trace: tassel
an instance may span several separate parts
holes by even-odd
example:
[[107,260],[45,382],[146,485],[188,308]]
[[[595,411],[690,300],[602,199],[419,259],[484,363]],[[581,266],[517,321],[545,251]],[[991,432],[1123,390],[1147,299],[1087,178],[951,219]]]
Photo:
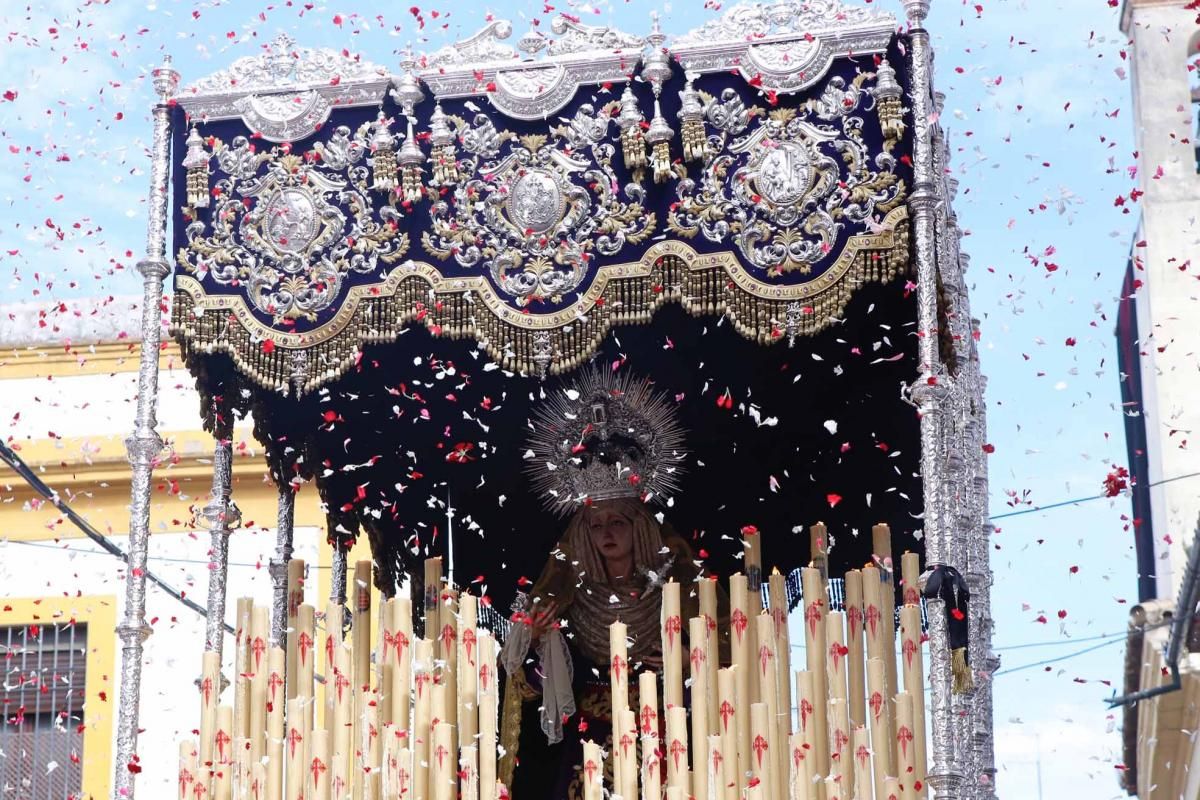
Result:
[[413,131],[412,119],[410,116],[408,123],[407,136],[401,148],[398,161],[401,169],[401,180],[400,193],[403,200],[410,203],[419,201],[423,195],[422,174],[422,166],[425,160],[424,156],[415,138]]
[[903,121],[902,88],[896,80],[896,72],[884,58],[880,64],[876,74],[876,85],[873,92],[877,102],[877,110],[885,140],[898,141],[903,135],[906,126]]
[[653,178],[656,183],[664,183],[672,174],[669,142],[674,133],[662,115],[659,102],[656,98],[655,105],[655,114],[650,124],[646,139],[652,145],[651,164],[653,171]]
[[431,184],[435,186],[449,186],[458,182],[460,177],[455,146],[455,135],[451,130],[444,113],[438,103],[433,113],[430,124],[430,137],[432,146],[430,159],[432,170]]
[[952,658],[953,692],[957,694],[965,694],[974,689],[974,684],[972,671],[967,662],[967,652],[965,647],[952,650]]
[[645,139],[642,132],[643,117],[637,105],[637,101],[628,84],[621,97],[621,109],[618,119],[618,123],[621,130],[621,139],[625,168],[631,172],[643,169],[647,163],[645,148]]
[[682,103],[678,116],[681,122],[681,139],[683,150],[683,157],[685,161],[703,160],[706,152],[706,139],[703,121],[703,107],[700,101],[699,93],[695,90],[690,79],[686,84],[684,90],[679,93]]
[[209,177],[209,165],[211,157],[205,148],[204,141],[194,126],[186,139],[187,152],[182,164],[187,170],[186,186],[187,202],[188,206],[194,209],[207,208],[210,202]]
[[381,110],[375,123],[375,132],[371,142],[371,148],[373,152],[373,179],[372,188],[380,192],[389,193],[396,188],[396,162],[394,148],[394,138],[390,132],[388,122]]

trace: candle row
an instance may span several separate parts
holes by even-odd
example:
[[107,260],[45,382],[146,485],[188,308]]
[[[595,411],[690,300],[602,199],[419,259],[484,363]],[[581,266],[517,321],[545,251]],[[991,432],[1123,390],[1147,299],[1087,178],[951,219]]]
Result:
[[[201,717],[198,740],[183,741],[180,747],[179,800],[494,800],[506,794],[497,781],[498,688],[496,666],[497,646],[491,632],[477,627],[477,598],[466,593],[439,591],[437,625],[426,625],[426,638],[414,637],[412,603],[408,597],[389,598],[378,608],[378,636],[372,637],[369,561],[355,566],[351,613],[351,637],[343,638],[344,607],[338,602],[326,606],[324,648],[318,650],[314,607],[301,602],[303,589],[289,586],[289,634],[284,648],[268,644],[268,611],[247,599],[239,600],[232,705],[222,702],[222,677],[217,653],[204,653],[200,685]],[[324,658],[323,681],[318,692],[315,661]],[[289,570],[289,580],[299,581],[303,566]]]

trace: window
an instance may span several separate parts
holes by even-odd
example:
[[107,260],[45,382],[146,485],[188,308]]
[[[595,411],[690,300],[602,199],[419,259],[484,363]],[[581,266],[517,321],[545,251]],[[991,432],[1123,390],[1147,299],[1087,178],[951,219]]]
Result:
[[20,800],[68,800],[82,794],[85,687],[87,675],[87,624],[63,622],[56,623],[0,626],[0,656],[3,660],[3,683],[0,687],[0,708],[4,717],[0,729],[0,782],[6,796]]

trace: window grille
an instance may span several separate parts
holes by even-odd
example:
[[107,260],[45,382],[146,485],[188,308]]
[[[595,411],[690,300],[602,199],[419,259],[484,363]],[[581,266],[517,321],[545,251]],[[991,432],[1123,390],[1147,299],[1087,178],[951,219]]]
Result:
[[0,626],[0,656],[3,660],[3,684],[0,688],[0,712],[4,716],[0,731],[0,791],[4,800],[76,800],[81,795],[83,735],[87,644],[87,625],[67,622],[58,624],[35,624],[19,626]]

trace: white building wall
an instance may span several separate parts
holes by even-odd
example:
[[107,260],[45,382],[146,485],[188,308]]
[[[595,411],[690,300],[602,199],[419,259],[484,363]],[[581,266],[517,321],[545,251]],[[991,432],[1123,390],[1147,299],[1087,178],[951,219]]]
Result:
[[[1145,411],[1152,482],[1200,472],[1200,310],[1200,285],[1195,276],[1200,267],[1200,178],[1196,170],[1188,60],[1196,51],[1196,12],[1173,0],[1126,0],[1122,29],[1135,42],[1131,52],[1134,105],[1142,225],[1134,255],[1144,270],[1135,273],[1144,282],[1138,301]],[[1184,567],[1184,545],[1190,541],[1200,516],[1200,479],[1184,479],[1161,485],[1152,491],[1158,597],[1172,600]]]

